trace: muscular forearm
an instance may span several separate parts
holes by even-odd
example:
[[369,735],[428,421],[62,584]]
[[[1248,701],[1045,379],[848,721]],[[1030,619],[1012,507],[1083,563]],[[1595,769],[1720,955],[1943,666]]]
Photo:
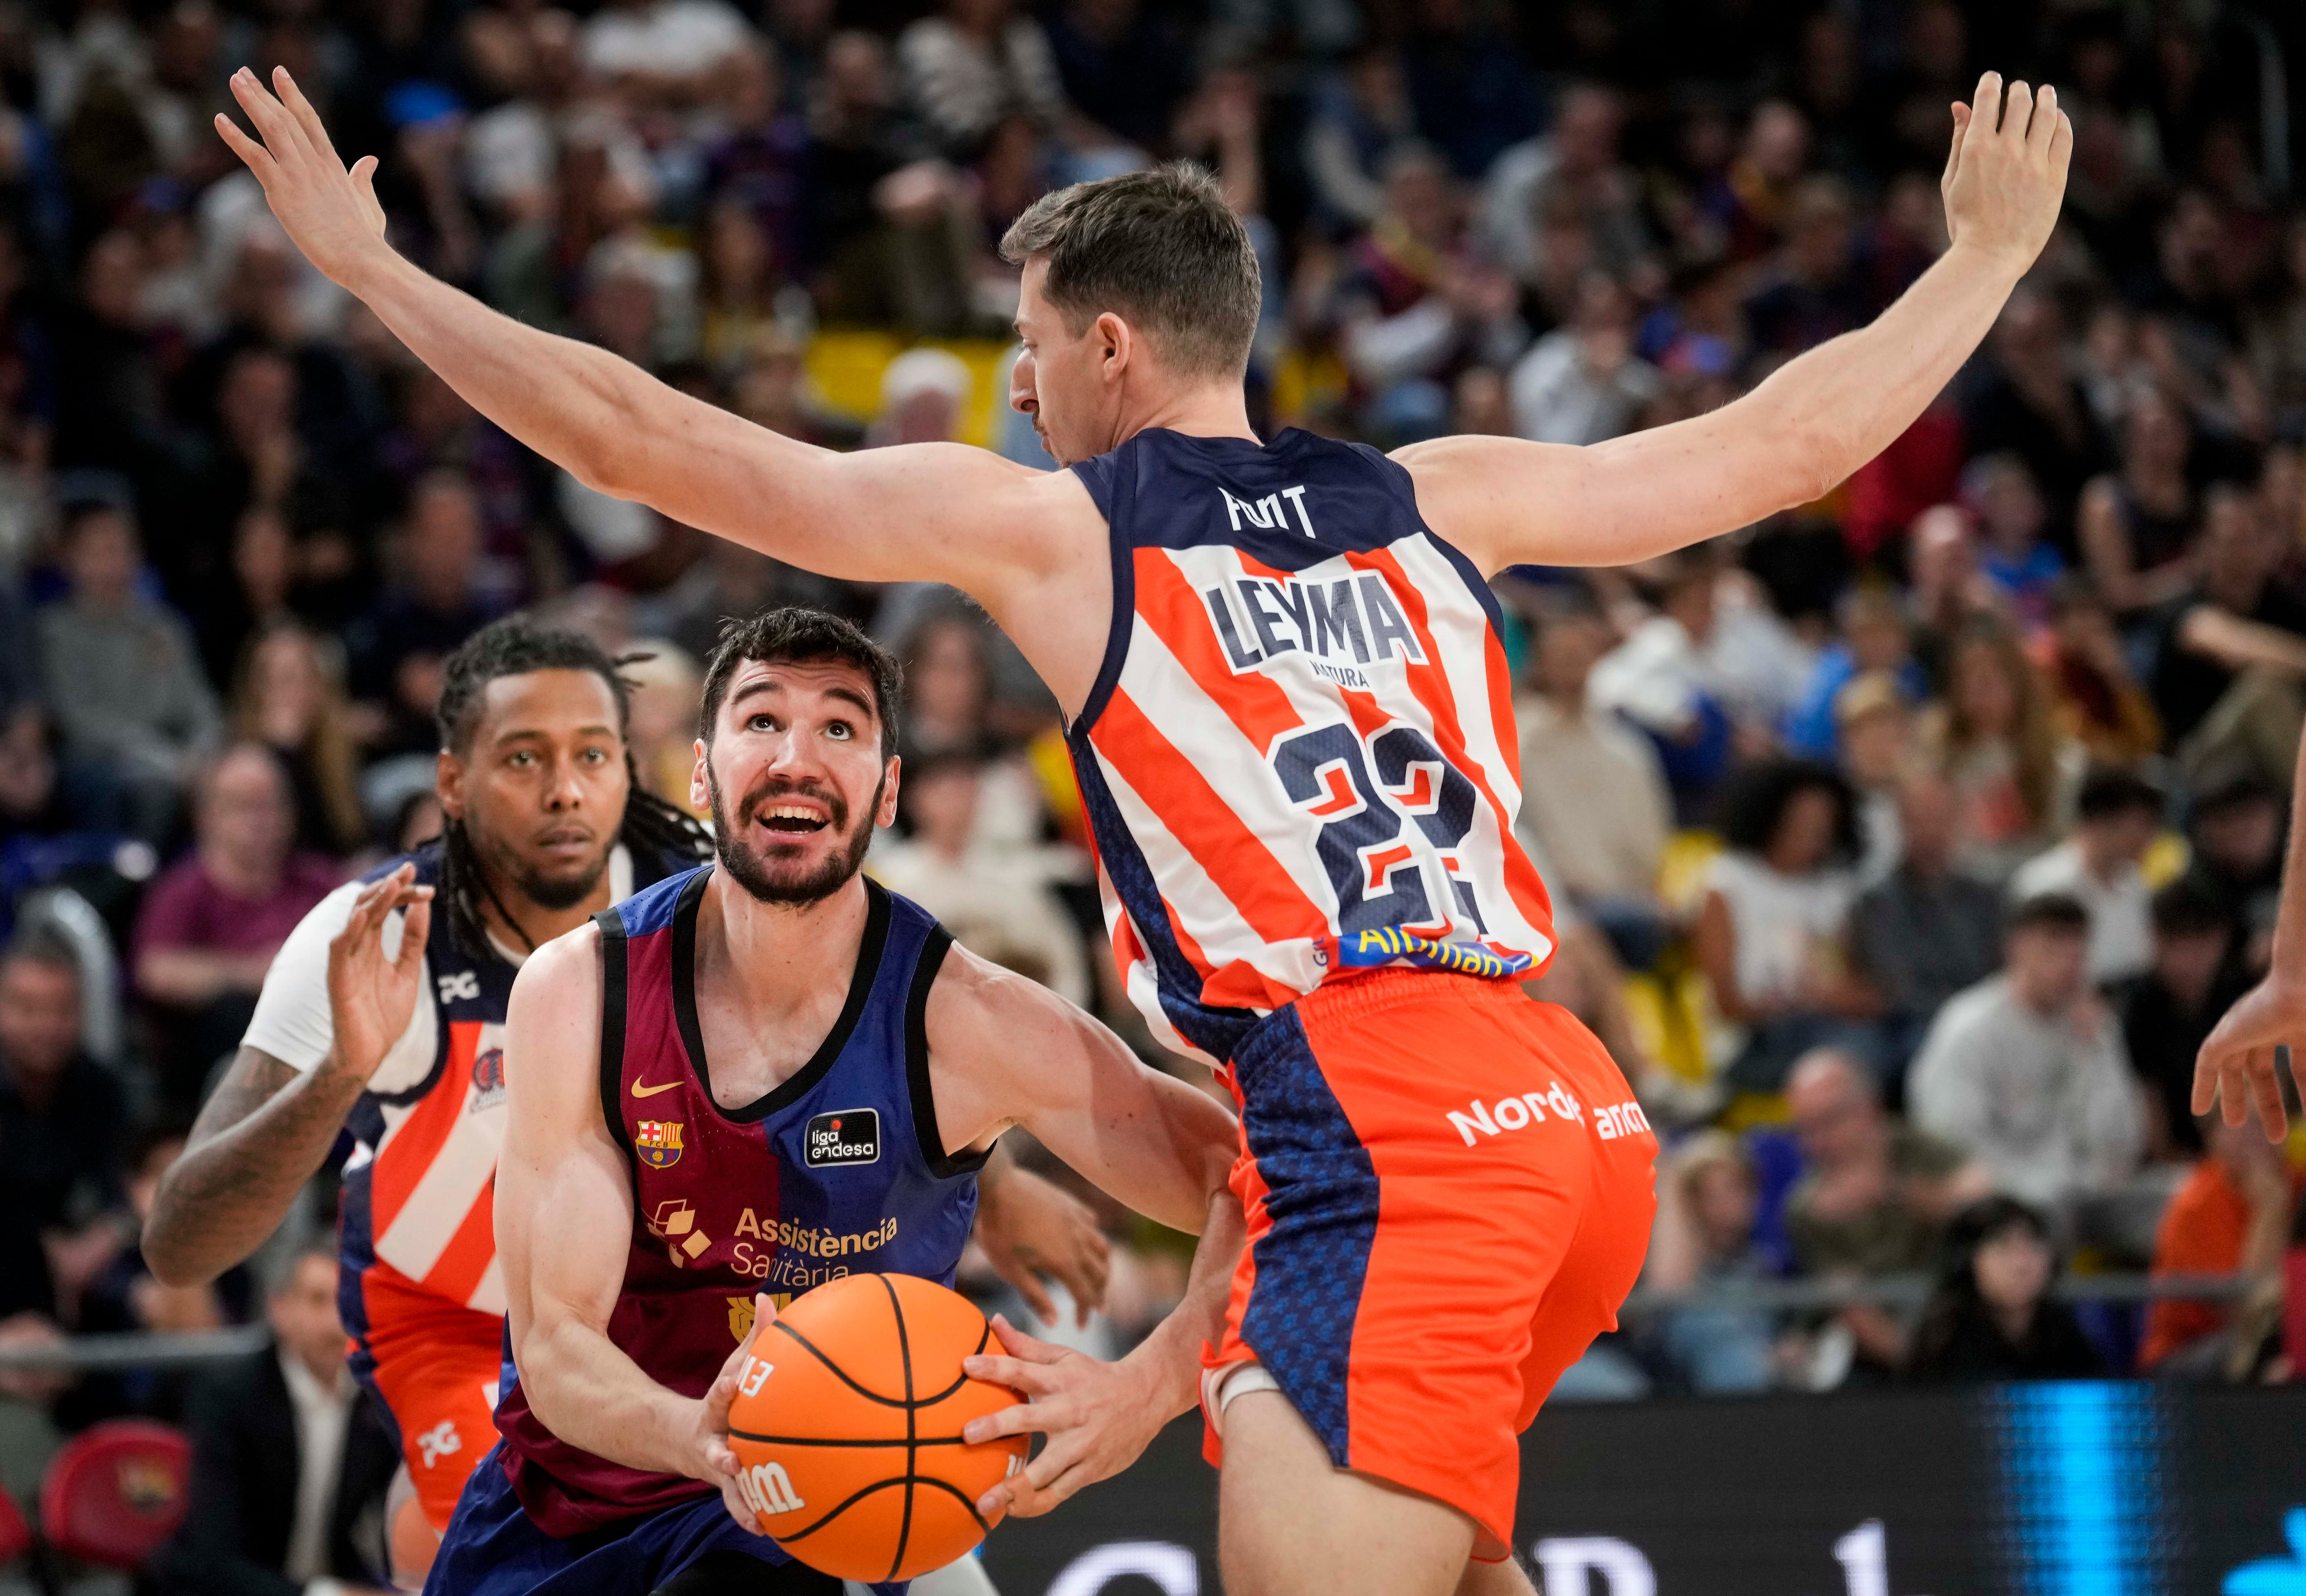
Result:
[[149,1267],[165,1285],[202,1284],[250,1256],[278,1227],[303,1187],[320,1167],[365,1084],[364,1079],[337,1066],[333,1057],[316,1071],[296,1077],[244,1114],[217,1100],[239,1088],[221,1086],[210,1106],[225,1116],[224,1127],[204,1137],[198,1126],[189,1148],[162,1176],[143,1232],[142,1250]]
[[1198,1400],[1201,1346],[1219,1340],[1233,1276],[1245,1242],[1245,1216],[1240,1202],[1228,1189],[1212,1193],[1183,1300],[1123,1361],[1137,1366],[1162,1403],[1164,1421],[1191,1409]]
[[657,1384],[598,1328],[566,1312],[532,1326],[514,1344],[523,1388],[537,1416],[558,1438],[611,1461],[651,1472],[699,1478],[696,1454],[685,1441],[694,1430],[700,1404]]

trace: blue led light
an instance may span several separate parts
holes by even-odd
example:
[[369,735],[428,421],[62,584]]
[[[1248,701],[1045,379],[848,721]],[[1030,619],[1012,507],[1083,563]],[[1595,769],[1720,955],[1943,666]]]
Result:
[[2162,1596],[2166,1590],[2160,1480],[2163,1428],[2153,1387],[2135,1383],[2063,1382],[2008,1387],[1990,1399],[2003,1489],[2003,1558],[2007,1587],[2026,1596]]

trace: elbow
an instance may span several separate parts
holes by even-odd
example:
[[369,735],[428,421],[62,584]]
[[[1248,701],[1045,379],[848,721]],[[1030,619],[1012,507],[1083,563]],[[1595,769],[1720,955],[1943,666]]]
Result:
[[1782,453],[1786,472],[1774,510],[1789,510],[1823,499],[1864,464],[1850,441],[1827,423],[1816,418],[1802,418],[1790,422],[1785,434]]
[[141,1257],[147,1269],[161,1285],[172,1288],[185,1288],[208,1284],[218,1271],[205,1268],[178,1233],[180,1227],[171,1225],[165,1188],[156,1198],[153,1208],[144,1224],[139,1243]]

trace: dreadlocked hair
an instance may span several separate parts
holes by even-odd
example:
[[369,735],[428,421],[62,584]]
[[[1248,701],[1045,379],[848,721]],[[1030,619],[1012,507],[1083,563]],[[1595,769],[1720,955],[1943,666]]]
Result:
[[[545,627],[523,615],[512,615],[482,628],[447,657],[435,716],[442,749],[461,755],[469,747],[491,681],[553,669],[593,673],[609,687],[616,703],[620,737],[628,727],[632,686],[619,668],[642,655],[615,660],[592,640],[572,631]],[[450,818],[444,826],[439,895],[455,945],[471,958],[488,956],[489,940],[483,908],[492,908],[505,925],[528,943],[526,934],[491,888],[463,820]],[[636,857],[701,863],[713,857],[711,835],[695,818],[644,787],[628,743],[625,752],[629,793],[616,838]]]

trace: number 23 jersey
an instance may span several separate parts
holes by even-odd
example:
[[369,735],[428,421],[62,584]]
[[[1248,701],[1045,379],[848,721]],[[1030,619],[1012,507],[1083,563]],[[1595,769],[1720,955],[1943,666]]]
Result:
[[1517,748],[1497,601],[1471,563],[1423,525],[1406,470],[1371,449],[1287,430],[1271,446],[1152,429],[1074,468],[1108,522],[1115,592],[1113,625],[1093,692],[1067,734],[1097,856],[1113,951],[1132,999],[1164,1043],[1221,1063],[1262,1016],[1327,984],[1379,966],[1424,967],[1504,980],[1534,975],[1553,952],[1550,903],[1512,831],[1520,799]]

